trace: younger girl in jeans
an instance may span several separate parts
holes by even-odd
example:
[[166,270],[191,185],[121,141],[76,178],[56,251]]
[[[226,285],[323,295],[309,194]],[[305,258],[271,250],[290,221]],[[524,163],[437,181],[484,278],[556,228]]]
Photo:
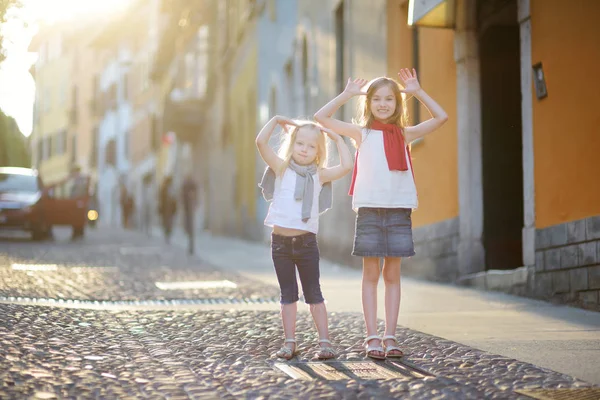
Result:
[[[320,349],[316,356],[320,359],[328,359],[336,356],[329,340],[327,313],[319,282],[319,252],[316,235],[318,230],[319,214],[330,208],[332,199],[331,182],[344,176],[351,170],[353,164],[350,152],[343,139],[332,131],[308,121],[295,121],[276,115],[262,129],[255,140],[261,156],[268,166],[260,185],[266,200],[271,202],[265,225],[273,227],[272,238],[272,257],[281,292],[281,313],[285,338],[284,346],[277,352],[277,356],[289,360],[297,354],[295,331],[298,295],[298,287],[296,277],[296,267],[299,274],[305,300],[309,307],[319,335]],[[340,164],[326,169],[327,156],[326,135],[336,143],[340,158]],[[278,156],[268,143],[270,137],[278,124],[284,129],[284,141]]]

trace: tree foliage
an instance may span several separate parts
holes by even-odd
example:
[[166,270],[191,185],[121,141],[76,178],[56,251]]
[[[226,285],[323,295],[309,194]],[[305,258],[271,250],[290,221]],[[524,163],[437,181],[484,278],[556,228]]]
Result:
[[[20,0],[0,0],[0,27],[6,20],[6,14],[8,9],[14,6],[20,6]],[[0,63],[4,61],[5,57],[3,45],[3,37],[0,31]]]
[[0,166],[31,167],[31,161],[27,145],[27,139],[23,136],[18,127],[15,120],[0,110]]

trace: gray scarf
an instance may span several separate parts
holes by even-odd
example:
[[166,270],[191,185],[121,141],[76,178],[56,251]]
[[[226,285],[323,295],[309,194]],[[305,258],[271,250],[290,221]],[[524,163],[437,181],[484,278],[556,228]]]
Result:
[[[294,196],[296,200],[302,200],[302,221],[307,222],[311,216],[312,205],[314,192],[314,180],[313,175],[317,173],[317,167],[315,163],[308,166],[303,166],[299,165],[292,160],[290,160],[289,168],[296,172],[297,176]],[[276,176],[275,172],[268,166],[263,175],[261,182],[259,186],[262,190],[263,197],[268,201],[272,200],[274,192]],[[319,197],[319,215],[332,207],[332,187],[331,182],[326,182],[322,187]]]

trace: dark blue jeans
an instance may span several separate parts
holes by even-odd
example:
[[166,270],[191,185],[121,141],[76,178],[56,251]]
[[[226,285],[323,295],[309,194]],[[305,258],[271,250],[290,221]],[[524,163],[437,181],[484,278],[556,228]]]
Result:
[[299,298],[298,293],[298,286],[296,276],[296,267],[300,278],[303,292],[306,304],[317,304],[325,302],[321,292],[319,277],[320,279],[319,262],[320,258],[316,235],[313,232],[291,237],[272,234],[272,257],[281,292],[280,304],[291,304],[297,302]]

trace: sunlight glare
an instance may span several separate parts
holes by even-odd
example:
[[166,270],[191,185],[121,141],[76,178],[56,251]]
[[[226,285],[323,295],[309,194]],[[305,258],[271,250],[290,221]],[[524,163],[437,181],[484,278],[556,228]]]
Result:
[[94,15],[105,14],[121,10],[129,5],[131,1],[117,0],[55,0],[51,1],[45,0],[22,0],[26,12],[31,19],[38,22],[47,23],[59,22],[86,15]]

